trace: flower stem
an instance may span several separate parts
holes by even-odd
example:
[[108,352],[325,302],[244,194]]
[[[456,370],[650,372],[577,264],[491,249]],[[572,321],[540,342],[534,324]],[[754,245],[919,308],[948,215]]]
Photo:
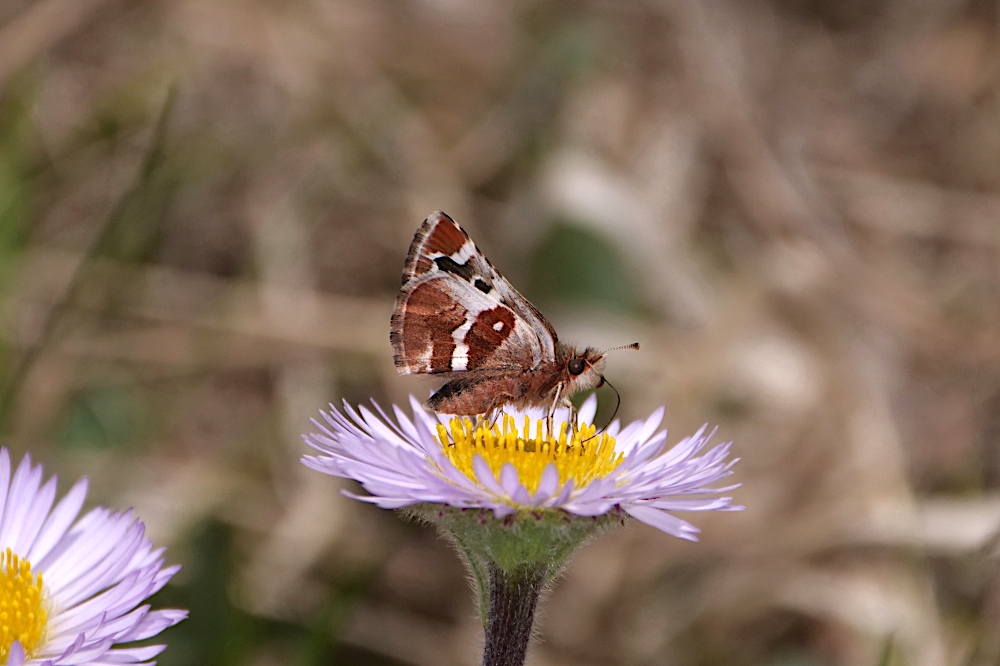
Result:
[[491,563],[489,567],[489,605],[483,661],[483,666],[523,666],[530,637],[534,614],[540,593],[545,581],[545,569],[526,568],[513,572],[508,572]]

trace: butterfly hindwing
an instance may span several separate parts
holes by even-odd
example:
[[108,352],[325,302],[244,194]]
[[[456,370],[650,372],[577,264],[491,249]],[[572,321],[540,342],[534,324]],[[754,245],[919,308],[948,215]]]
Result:
[[589,347],[581,350],[560,344],[552,326],[486,259],[461,227],[440,211],[428,217],[416,232],[405,263],[402,284],[392,317],[390,334],[396,368],[402,374],[432,374],[448,379],[427,402],[429,408],[441,413],[468,415],[487,414],[507,406],[552,408],[556,405],[571,406],[569,395],[601,384],[605,353]]

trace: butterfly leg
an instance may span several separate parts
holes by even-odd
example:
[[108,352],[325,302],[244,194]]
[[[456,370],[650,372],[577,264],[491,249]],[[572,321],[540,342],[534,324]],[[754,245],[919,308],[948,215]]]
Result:
[[487,424],[488,428],[492,429],[500,418],[504,412],[502,407],[495,407],[482,416]]
[[496,420],[499,410],[496,408],[490,408],[485,412],[472,416],[473,429],[485,425],[489,428],[492,428]]
[[560,403],[564,386],[565,385],[561,382],[556,385],[554,399],[546,414],[545,421],[548,437],[552,438],[556,437],[554,430],[554,414],[555,410]]

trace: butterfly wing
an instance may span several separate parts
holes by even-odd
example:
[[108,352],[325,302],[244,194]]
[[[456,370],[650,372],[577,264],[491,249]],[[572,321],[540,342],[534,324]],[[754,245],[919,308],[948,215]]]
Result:
[[533,367],[555,359],[556,335],[552,327],[537,310],[507,282],[478,250],[466,232],[446,214],[438,212],[429,216],[414,235],[403,273],[403,283],[391,322],[391,339],[396,367],[401,374],[488,372],[492,370]]

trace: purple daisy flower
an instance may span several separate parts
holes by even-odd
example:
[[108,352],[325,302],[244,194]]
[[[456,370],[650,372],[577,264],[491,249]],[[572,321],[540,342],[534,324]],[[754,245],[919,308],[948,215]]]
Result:
[[54,506],[57,479],[53,477],[43,484],[42,466],[34,466],[26,455],[11,477],[11,462],[7,448],[0,448],[0,662],[8,666],[37,665],[41,666],[149,664],[166,646],[115,647],[151,637],[188,616],[186,610],[152,610],[141,602],[164,586],[180,567],[163,567],[162,549],[154,549],[150,540],[144,537],[144,525],[128,511],[120,513],[97,507],[77,519],[87,491],[87,479],[82,479]]
[[592,395],[579,411],[577,428],[568,427],[569,410],[563,407],[553,414],[553,437],[548,434],[543,410],[508,410],[496,424],[474,423],[470,419],[430,414],[411,396],[412,418],[394,405],[395,421],[375,405],[376,414],[362,406],[355,409],[345,402],[343,411],[321,412],[326,423],[312,420],[319,431],[302,437],[321,454],[303,457],[303,463],[317,471],[359,481],[370,496],[346,495],[390,510],[421,503],[438,503],[455,507],[491,509],[498,519],[517,512],[563,511],[580,516],[602,516],[617,507],[642,522],[682,539],[696,540],[697,528],[672,514],[677,511],[740,510],[728,497],[718,495],[738,486],[709,487],[730,475],[736,459],[726,462],[731,443],[719,444],[703,453],[715,430],[706,433],[706,426],[667,450],[665,429],[658,431],[664,409],[622,428],[617,420],[600,434],[592,424],[597,402]]

